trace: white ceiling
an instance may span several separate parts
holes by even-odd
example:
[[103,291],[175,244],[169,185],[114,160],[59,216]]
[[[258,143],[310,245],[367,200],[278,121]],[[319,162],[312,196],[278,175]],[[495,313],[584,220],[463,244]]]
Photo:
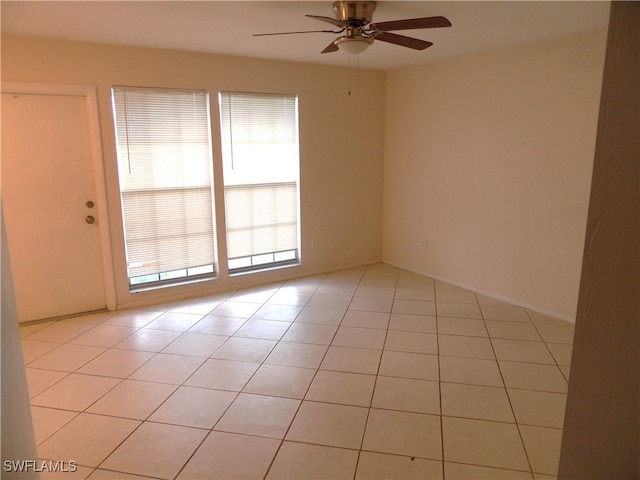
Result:
[[[332,29],[331,25],[304,16],[309,14],[333,17],[332,1],[91,1],[3,1],[1,5],[1,27],[3,33],[137,46],[153,47],[345,66],[348,62],[345,54],[338,52],[325,54],[319,52],[339,35],[327,33],[257,37],[251,34],[298,30]],[[443,15],[454,24],[449,28],[415,30],[398,33],[430,41],[435,44],[422,52],[377,41],[358,58],[359,68],[391,69],[469,53],[538,40],[551,37],[607,27],[610,3],[602,1],[539,1],[379,1],[372,22]]]

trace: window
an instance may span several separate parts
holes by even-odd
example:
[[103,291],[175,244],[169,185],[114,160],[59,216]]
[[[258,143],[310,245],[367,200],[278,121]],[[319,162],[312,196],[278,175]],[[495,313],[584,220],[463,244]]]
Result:
[[299,180],[298,105],[297,96],[221,92],[219,98],[220,104],[221,132],[228,263],[230,274],[299,263]]
[[212,276],[215,272],[215,235],[213,215],[212,168],[211,142],[208,93],[201,91],[195,91],[114,87],[112,93],[115,121],[118,166],[125,237],[126,255],[130,288],[134,289],[156,283]]

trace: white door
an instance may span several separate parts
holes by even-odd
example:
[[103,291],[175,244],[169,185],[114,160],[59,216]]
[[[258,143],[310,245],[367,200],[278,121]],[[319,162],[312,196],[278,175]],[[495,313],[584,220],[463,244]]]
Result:
[[19,322],[62,316],[107,308],[105,286],[91,154],[90,129],[86,98],[80,95],[62,95],[2,93],[1,116],[2,196]]

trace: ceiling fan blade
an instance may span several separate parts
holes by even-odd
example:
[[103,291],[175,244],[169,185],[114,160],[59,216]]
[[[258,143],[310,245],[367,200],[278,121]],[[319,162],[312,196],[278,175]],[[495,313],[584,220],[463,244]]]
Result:
[[345,23],[339,20],[330,17],[313,15],[304,15],[307,17],[322,21],[342,28],[346,28],[347,26]]
[[336,42],[331,42],[324,50],[323,49],[321,53],[329,53],[334,52],[339,50],[339,47],[334,43]]
[[285,35],[294,34],[317,33],[343,33],[344,29],[336,31],[332,30],[317,30],[299,31],[277,32],[271,33],[267,33],[253,34],[253,36],[264,36]]
[[436,16],[434,17],[429,17],[391,21],[371,24],[370,27],[383,31],[391,31],[415,29],[449,27],[452,25],[450,21],[444,17],[440,16]]
[[375,36],[375,40],[379,40],[385,42],[394,44],[410,48],[417,50],[424,50],[432,45],[434,43],[410,37],[395,34],[386,32],[380,32]]

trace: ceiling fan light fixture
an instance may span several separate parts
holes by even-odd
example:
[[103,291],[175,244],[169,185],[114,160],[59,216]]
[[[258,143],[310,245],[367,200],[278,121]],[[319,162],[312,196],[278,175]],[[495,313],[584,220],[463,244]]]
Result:
[[373,38],[370,38],[358,36],[344,36],[337,39],[334,43],[341,51],[351,55],[358,55],[365,51],[368,47],[373,42]]

